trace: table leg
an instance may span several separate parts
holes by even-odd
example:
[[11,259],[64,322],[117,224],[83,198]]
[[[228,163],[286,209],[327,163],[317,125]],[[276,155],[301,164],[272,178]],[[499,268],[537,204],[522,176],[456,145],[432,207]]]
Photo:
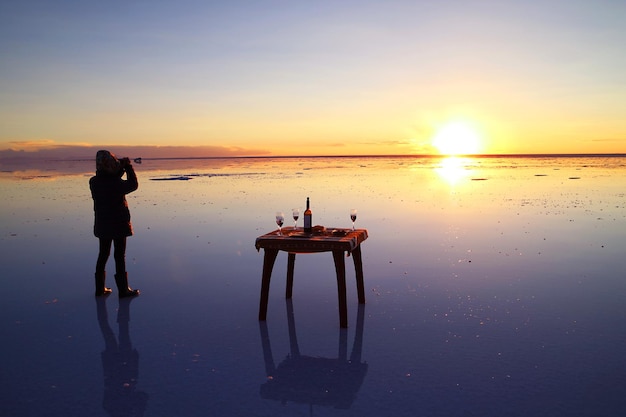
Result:
[[259,323],[264,361],[265,365],[266,375],[270,376],[274,375],[276,369],[273,357],[267,324],[264,320]]
[[342,363],[347,362],[348,358],[347,357],[347,336],[348,330],[345,328],[340,328],[339,333],[339,343],[338,358],[341,364]]
[[358,302],[364,305],[365,301],[364,280],[362,262],[361,249],[359,244],[353,252],[352,251],[355,270],[357,290],[358,294]]
[[294,273],[295,257],[295,253],[289,253],[288,256],[287,282],[286,285],[286,299],[291,299],[292,297],[292,292]]
[[273,249],[267,249],[267,247],[264,251],[264,258],[261,290],[259,312],[259,320],[263,321],[266,320],[267,307],[269,295],[270,282],[272,270],[279,250]]
[[337,278],[338,294],[339,308],[340,320],[340,327],[344,328],[348,327],[347,318],[347,306],[346,291],[345,268],[344,251],[332,251],[333,255],[335,266]]
[[287,311],[288,329],[290,345],[290,352],[292,359],[300,357],[300,353],[298,344],[296,331],[295,320],[293,309],[292,300],[287,300],[286,303]]
[[350,358],[350,361],[355,364],[361,364],[361,359],[363,340],[364,314],[364,310],[365,306],[363,304],[359,304],[358,308],[356,329],[352,351]]

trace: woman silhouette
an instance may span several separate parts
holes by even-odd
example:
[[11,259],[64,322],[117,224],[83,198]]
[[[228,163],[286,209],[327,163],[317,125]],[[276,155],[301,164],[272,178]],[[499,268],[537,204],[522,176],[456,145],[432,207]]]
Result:
[[[125,262],[126,238],[133,234],[128,206],[125,195],[138,189],[138,180],[129,158],[118,159],[114,154],[105,150],[99,150],[96,156],[96,175],[90,178],[89,184],[94,204],[95,221],[94,226],[94,235],[99,238],[99,254],[97,259],[95,276],[96,296],[108,295],[113,291],[105,286],[105,280],[106,276],[105,267],[109,257],[112,244],[114,245],[114,257],[116,269],[115,278],[120,298],[138,296],[140,291],[129,288]],[[126,180],[121,179],[126,172]]]

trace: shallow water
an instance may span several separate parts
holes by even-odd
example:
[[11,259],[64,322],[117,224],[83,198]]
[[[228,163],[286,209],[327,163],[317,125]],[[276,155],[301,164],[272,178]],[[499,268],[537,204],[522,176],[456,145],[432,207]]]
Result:
[[[5,297],[0,307],[3,339],[0,416],[60,415],[231,416],[530,416],[622,416],[626,410],[626,277],[626,202],[626,157],[461,159],[385,158],[303,158],[148,161],[136,166],[141,188],[128,197],[135,233],[128,241],[127,258],[130,284],[143,292],[135,301],[120,304],[115,294],[97,302],[92,295],[97,242],[92,233],[93,211],[87,182],[92,173],[86,163],[75,163],[44,171],[3,167],[0,177],[0,274]],[[367,303],[359,309],[351,262],[347,263],[349,329],[339,330],[335,273],[331,254],[300,255],[297,259],[292,303],[284,300],[286,255],[281,252],[275,264],[266,323],[257,321],[263,255],[254,249],[254,238],[275,228],[274,213],[281,209],[289,217],[292,207],[303,207],[307,195],[311,198],[314,224],[350,228],[349,208],[358,208],[357,227],[368,229],[369,239],[362,245]]]

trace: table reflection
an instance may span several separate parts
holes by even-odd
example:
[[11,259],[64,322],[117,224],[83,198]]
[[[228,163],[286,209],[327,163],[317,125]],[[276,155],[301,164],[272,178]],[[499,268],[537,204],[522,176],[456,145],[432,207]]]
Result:
[[340,409],[349,409],[354,401],[366,375],[368,366],[366,362],[361,362],[364,319],[364,305],[360,304],[358,308],[356,332],[350,357],[347,357],[347,329],[339,329],[339,349],[337,358],[330,358],[302,355],[298,346],[292,301],[286,300],[290,346],[290,353],[279,365],[275,367],[266,321],[259,322],[263,352],[267,376],[267,381],[260,386],[260,396],[265,399],[277,400],[284,404],[289,401],[309,405],[312,413],[314,405],[331,406]]
[[119,335],[117,340],[109,324],[106,303],[108,297],[96,297],[98,323],[105,341],[105,349],[101,354],[104,378],[104,388],[103,407],[108,414],[116,417],[143,416],[147,407],[148,394],[137,390],[139,367],[139,352],[132,347],[129,330],[130,312],[130,304],[133,298],[124,298],[119,300],[117,319]]

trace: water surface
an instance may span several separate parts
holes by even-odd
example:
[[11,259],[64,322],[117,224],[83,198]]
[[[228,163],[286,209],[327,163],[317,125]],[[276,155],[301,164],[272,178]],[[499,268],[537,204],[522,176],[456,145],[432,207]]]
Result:
[[[93,211],[88,186],[92,163],[83,162],[28,169],[3,166],[0,175],[0,274],[5,297],[0,307],[3,333],[0,415],[291,416],[542,416],[621,416],[626,410],[626,307],[625,205],[626,159],[617,157],[478,158],[461,160],[387,157],[379,158],[283,158],[151,161],[136,166],[141,188],[128,197],[135,233],[128,241],[127,259],[130,284],[143,292],[140,297],[125,305],[114,295],[97,302],[92,293],[97,241],[92,235]],[[368,229],[369,238],[362,246],[367,304],[359,309],[351,261],[347,262],[349,329],[339,330],[336,282],[331,254],[301,255],[297,258],[292,303],[284,301],[286,254],[280,252],[274,271],[266,323],[257,322],[262,259],[254,247],[254,238],[275,228],[274,213],[304,206],[307,195],[311,199],[314,224],[350,228],[349,209],[358,208],[357,227]]]

